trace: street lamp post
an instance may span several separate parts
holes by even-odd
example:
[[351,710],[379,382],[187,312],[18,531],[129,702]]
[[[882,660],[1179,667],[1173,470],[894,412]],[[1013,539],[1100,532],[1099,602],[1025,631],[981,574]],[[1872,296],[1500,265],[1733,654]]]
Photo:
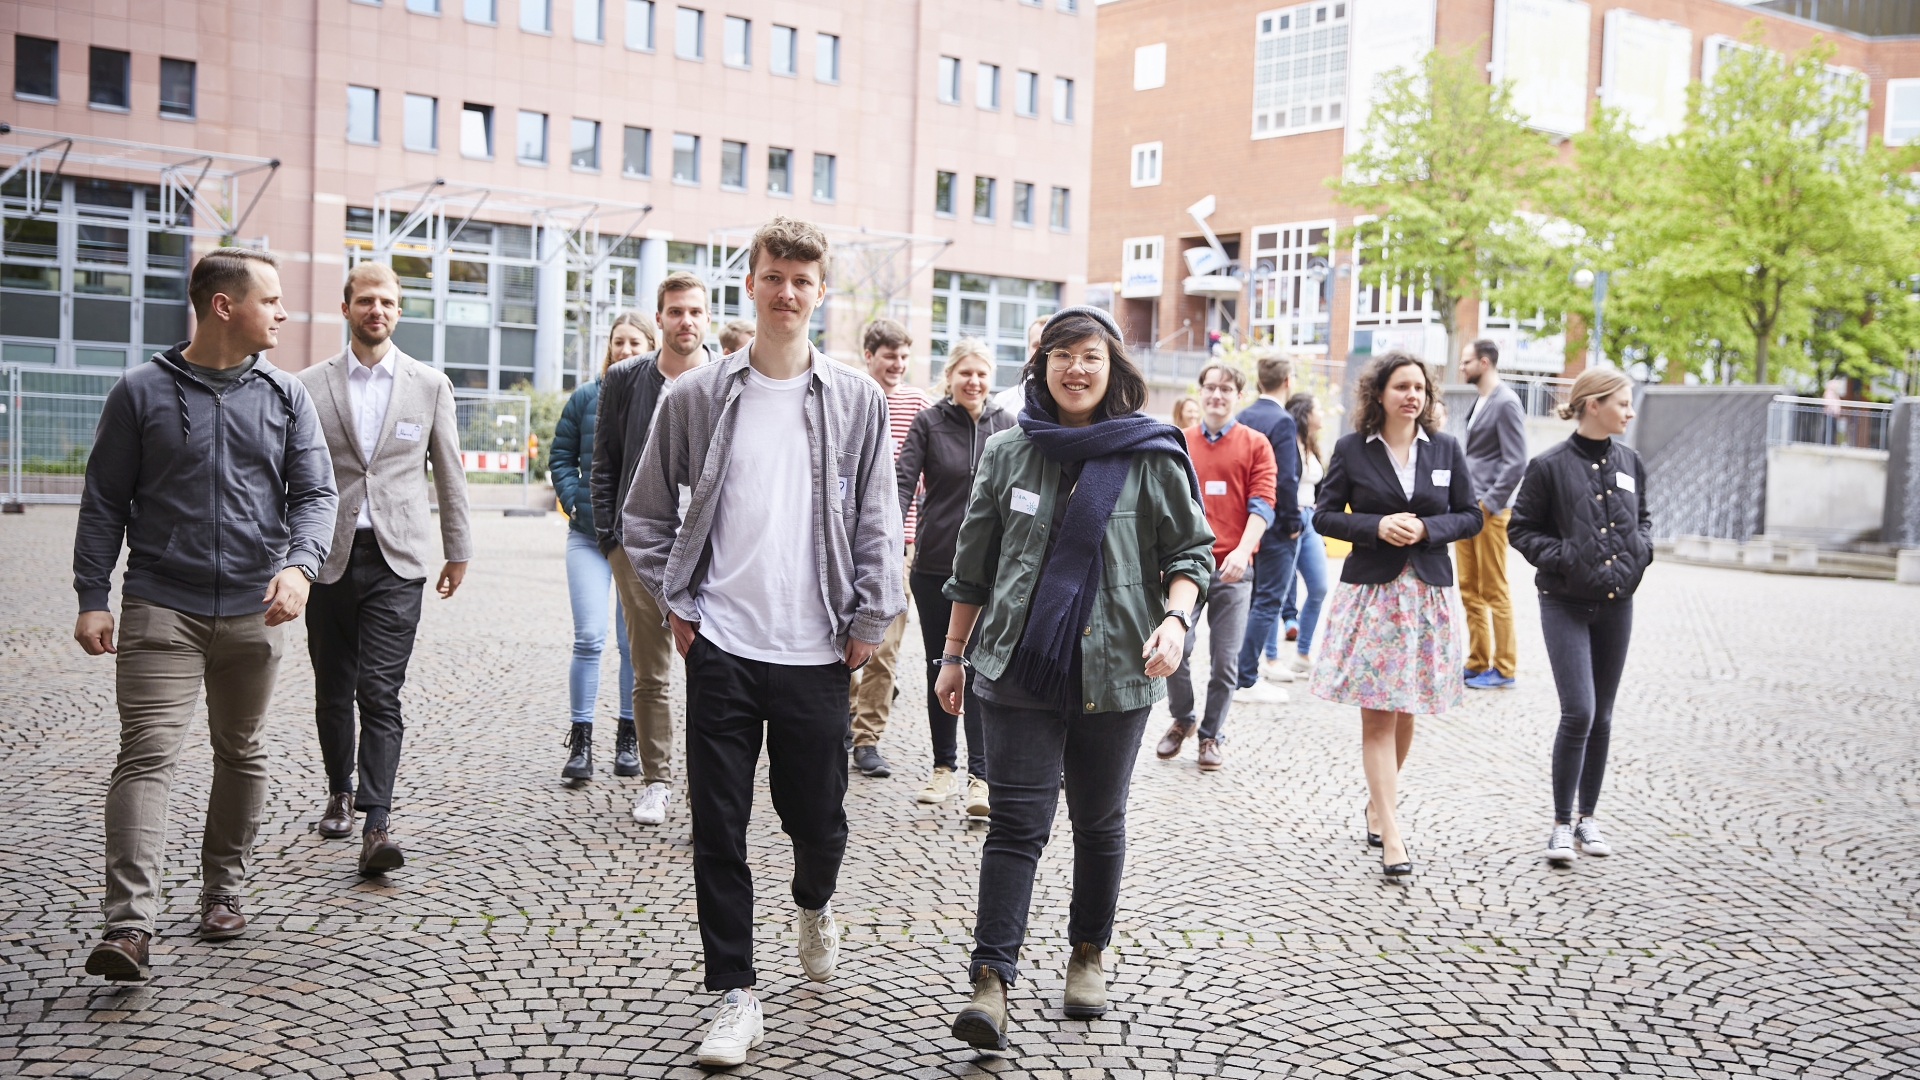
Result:
[[1604,310],[1608,281],[1608,271],[1595,271],[1584,267],[1574,272],[1572,280],[1580,288],[1591,288],[1594,314],[1589,334],[1590,367],[1606,366],[1603,343],[1604,321]]

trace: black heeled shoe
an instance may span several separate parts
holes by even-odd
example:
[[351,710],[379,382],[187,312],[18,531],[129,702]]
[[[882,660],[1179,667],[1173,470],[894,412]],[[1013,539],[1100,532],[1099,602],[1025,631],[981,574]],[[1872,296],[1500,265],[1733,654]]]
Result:
[[1389,864],[1382,861],[1381,870],[1384,876],[1391,881],[1411,876],[1413,872],[1413,864],[1410,860],[1398,863]]
[[1370,831],[1366,833],[1366,842],[1368,847],[1373,848],[1384,848],[1383,840],[1380,834]]

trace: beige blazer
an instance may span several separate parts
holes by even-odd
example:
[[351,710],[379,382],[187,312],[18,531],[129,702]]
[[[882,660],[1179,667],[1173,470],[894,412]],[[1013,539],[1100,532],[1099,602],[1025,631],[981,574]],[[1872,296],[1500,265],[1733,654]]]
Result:
[[[396,346],[394,385],[371,460],[363,458],[353,421],[347,366],[358,362],[346,351],[297,374],[313,400],[331,454],[339,500],[332,546],[317,580],[331,584],[342,578],[349,561],[356,521],[363,501],[369,503],[372,527],[389,567],[401,578],[427,578],[431,572],[431,515],[427,488],[429,464],[438,497],[441,536],[445,561],[468,561],[472,552],[466,487],[452,385],[445,374],[400,352]],[[399,438],[399,425],[418,426],[418,439]]]

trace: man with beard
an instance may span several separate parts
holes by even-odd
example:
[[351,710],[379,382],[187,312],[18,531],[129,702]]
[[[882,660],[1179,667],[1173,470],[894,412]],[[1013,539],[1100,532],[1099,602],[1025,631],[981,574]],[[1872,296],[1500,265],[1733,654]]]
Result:
[[1479,392],[1467,419],[1466,458],[1485,526],[1474,536],[1455,542],[1460,597],[1467,617],[1470,644],[1464,677],[1468,687],[1476,689],[1506,689],[1514,684],[1517,650],[1506,568],[1507,527],[1514,498],[1527,463],[1527,439],[1524,411],[1517,393],[1499,377],[1497,345],[1484,338],[1462,348],[1461,373]]

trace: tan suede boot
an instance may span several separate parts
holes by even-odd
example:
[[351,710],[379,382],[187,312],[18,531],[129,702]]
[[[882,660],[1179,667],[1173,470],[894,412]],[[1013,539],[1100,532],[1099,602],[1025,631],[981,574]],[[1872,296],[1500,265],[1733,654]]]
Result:
[[970,1002],[954,1019],[951,1030],[954,1037],[976,1048],[998,1050],[1007,1049],[1007,1003],[1006,988],[998,973],[988,966],[977,968],[973,982],[973,995]]
[[1084,1019],[1096,1018],[1107,1012],[1106,983],[1102,949],[1090,943],[1079,943],[1075,947],[1066,972],[1064,1011],[1069,1018]]

